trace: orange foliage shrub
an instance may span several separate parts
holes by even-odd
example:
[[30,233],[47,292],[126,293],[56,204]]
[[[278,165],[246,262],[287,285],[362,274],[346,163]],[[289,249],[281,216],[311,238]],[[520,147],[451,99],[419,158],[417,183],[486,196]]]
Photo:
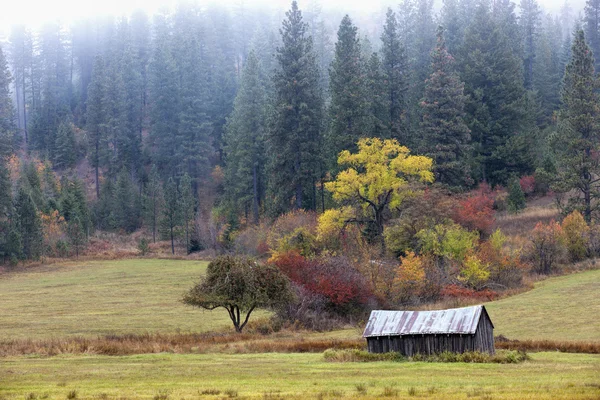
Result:
[[405,302],[412,298],[420,295],[424,287],[426,276],[422,257],[416,255],[412,252],[409,252],[405,257],[401,257],[401,263],[396,272],[396,276],[394,280],[394,297],[401,302]]
[[479,231],[482,234],[489,234],[494,223],[494,196],[488,184],[482,183],[477,190],[465,199],[459,201],[453,213],[452,218],[455,222],[467,229]]
[[532,255],[536,262],[536,268],[537,272],[545,274],[550,274],[560,260],[564,250],[564,243],[562,226],[553,220],[546,224],[538,223],[532,232]]

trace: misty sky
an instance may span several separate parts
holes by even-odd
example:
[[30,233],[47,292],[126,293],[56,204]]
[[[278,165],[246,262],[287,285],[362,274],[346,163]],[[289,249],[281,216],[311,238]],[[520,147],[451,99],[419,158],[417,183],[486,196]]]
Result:
[[[178,0],[22,0],[3,2],[0,15],[0,35],[7,32],[12,24],[26,23],[34,28],[49,20],[58,20],[67,23],[78,18],[94,15],[116,15],[129,14],[134,10],[140,8],[152,13],[162,6],[172,7]],[[349,12],[351,15],[357,13],[369,13],[377,11],[390,4],[397,4],[399,1],[389,0],[322,0],[323,9],[332,8]],[[234,5],[242,2],[248,7],[269,5],[279,8],[288,8],[292,0],[219,0],[218,3],[228,2]],[[557,11],[565,0],[537,0],[547,11]],[[583,7],[585,0],[569,0],[574,10],[579,10]],[[311,0],[299,0],[300,7],[307,3]],[[441,0],[437,0],[441,5]]]

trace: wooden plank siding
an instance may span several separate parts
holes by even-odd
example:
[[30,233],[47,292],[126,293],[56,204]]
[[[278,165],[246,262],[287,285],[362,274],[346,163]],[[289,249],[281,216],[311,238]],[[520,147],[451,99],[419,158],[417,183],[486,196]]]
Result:
[[478,351],[494,354],[494,347],[493,326],[487,312],[482,312],[475,334],[423,334],[407,335],[385,336],[367,337],[367,341],[368,351],[372,353],[399,352],[406,356],[411,356],[417,354],[434,354],[446,351],[459,353],[463,353],[469,351]]

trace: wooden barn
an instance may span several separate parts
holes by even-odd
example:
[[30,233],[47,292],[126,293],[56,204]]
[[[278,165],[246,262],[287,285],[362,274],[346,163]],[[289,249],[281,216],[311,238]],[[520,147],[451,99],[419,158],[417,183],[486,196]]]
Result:
[[493,325],[484,305],[470,307],[430,311],[394,311],[376,310],[372,311],[370,317],[363,334],[367,341],[369,353],[399,352],[407,357],[416,354],[434,354],[446,351],[461,353],[468,351],[476,351],[494,353],[494,346]]

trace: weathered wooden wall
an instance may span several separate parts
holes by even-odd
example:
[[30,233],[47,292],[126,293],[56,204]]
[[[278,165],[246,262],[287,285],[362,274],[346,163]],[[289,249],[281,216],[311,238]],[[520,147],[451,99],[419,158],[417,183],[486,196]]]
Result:
[[489,318],[486,313],[482,313],[477,329],[475,334],[436,334],[370,337],[367,338],[368,351],[372,353],[399,352],[406,356],[411,356],[417,354],[431,354],[440,353],[446,351],[461,353],[468,351],[477,351],[490,353],[494,354],[494,348],[493,327]]

